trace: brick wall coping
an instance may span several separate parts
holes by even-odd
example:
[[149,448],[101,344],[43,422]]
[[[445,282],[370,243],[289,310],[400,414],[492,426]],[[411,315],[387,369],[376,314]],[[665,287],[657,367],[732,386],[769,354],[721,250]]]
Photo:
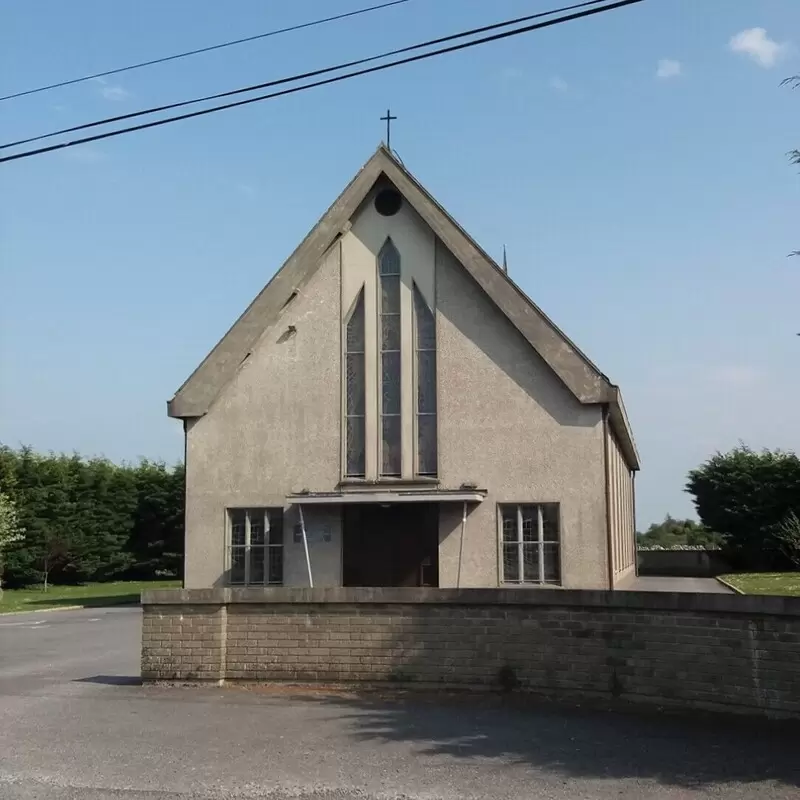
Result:
[[548,589],[442,589],[420,588],[217,588],[213,589],[181,589],[144,591],[141,602],[144,606],[172,605],[291,604],[371,604],[503,606],[527,606],[592,607],[607,609],[638,609],[671,611],[739,613],[745,615],[780,615],[800,618],[800,597],[680,593],[676,592],[644,592]]

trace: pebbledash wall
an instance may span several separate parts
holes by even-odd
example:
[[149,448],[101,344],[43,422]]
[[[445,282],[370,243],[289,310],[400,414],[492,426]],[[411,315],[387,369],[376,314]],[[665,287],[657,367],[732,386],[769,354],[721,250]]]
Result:
[[165,590],[143,593],[142,678],[146,681],[253,681],[270,682],[383,683],[425,686],[511,688],[557,696],[606,697],[664,705],[800,717],[800,598],[527,589],[243,589]]

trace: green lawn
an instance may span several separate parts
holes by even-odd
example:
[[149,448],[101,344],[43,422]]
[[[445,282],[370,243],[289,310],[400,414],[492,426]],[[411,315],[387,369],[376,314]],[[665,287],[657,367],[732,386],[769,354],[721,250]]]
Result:
[[0,613],[23,611],[70,606],[103,606],[139,602],[141,592],[148,589],[177,588],[181,586],[181,581],[159,581],[91,583],[75,586],[49,586],[46,592],[40,587],[4,590],[0,599]]
[[781,595],[800,596],[800,571],[796,572],[778,573],[745,573],[724,575],[720,576],[733,586],[746,594]]

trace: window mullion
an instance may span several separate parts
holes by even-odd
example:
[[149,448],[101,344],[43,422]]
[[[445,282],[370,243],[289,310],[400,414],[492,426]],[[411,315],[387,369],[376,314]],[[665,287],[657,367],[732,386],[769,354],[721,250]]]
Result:
[[266,586],[269,582],[269,508],[264,508],[264,548],[263,563],[261,577],[261,586]]
[[544,585],[545,579],[544,554],[543,533],[543,515],[542,504],[537,505],[537,544],[539,559],[538,558],[539,576],[539,582]]
[[251,512],[247,511],[245,514],[245,544],[244,553],[245,557],[244,562],[244,583],[246,587],[250,584],[250,544],[251,522]]
[[522,505],[516,505],[517,517],[517,554],[519,566],[519,579],[521,584],[525,582],[524,559],[524,542],[522,516]]
[[227,523],[227,562],[225,566],[226,572],[230,579],[232,573],[234,561],[234,548],[233,533],[234,521],[231,509],[228,509],[226,513]]

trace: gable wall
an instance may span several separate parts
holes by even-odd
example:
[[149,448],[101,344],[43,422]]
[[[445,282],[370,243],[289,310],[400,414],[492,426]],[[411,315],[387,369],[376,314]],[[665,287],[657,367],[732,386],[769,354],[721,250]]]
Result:
[[[373,212],[370,202],[324,258],[322,266],[261,340],[205,416],[189,424],[187,439],[187,588],[223,585],[225,578],[225,508],[236,506],[283,506],[286,495],[300,490],[333,491],[339,483],[342,465],[342,398],[341,371],[343,319],[362,284],[369,284],[366,299],[367,340],[377,337],[375,257],[387,235],[391,235],[417,284],[436,313],[438,361],[439,474],[442,488],[456,489],[471,481],[490,495],[469,514],[463,544],[461,540],[462,506],[444,507],[440,526],[440,586],[496,586],[499,579],[497,503],[558,501],[561,505],[563,584],[568,587],[603,588],[607,586],[605,496],[601,407],[581,405],[411,209],[386,220]],[[338,512],[306,510],[315,586],[339,586],[341,578],[341,532]],[[368,413],[368,474],[377,472],[377,350],[367,357]],[[303,547],[292,536],[293,516],[287,515],[285,526],[285,584],[307,585]],[[403,364],[404,450],[413,448],[413,379],[411,348]],[[405,282],[404,328],[410,336],[410,282]]]
[[461,586],[496,586],[499,579],[497,503],[561,502],[563,583],[566,587],[607,588],[606,534],[602,412],[600,406],[580,404],[441,243],[437,243],[436,270],[440,477],[445,488],[456,488],[469,481],[490,492],[486,500],[470,512],[461,546],[461,507],[442,515],[440,530],[440,586],[457,586],[461,553]]

